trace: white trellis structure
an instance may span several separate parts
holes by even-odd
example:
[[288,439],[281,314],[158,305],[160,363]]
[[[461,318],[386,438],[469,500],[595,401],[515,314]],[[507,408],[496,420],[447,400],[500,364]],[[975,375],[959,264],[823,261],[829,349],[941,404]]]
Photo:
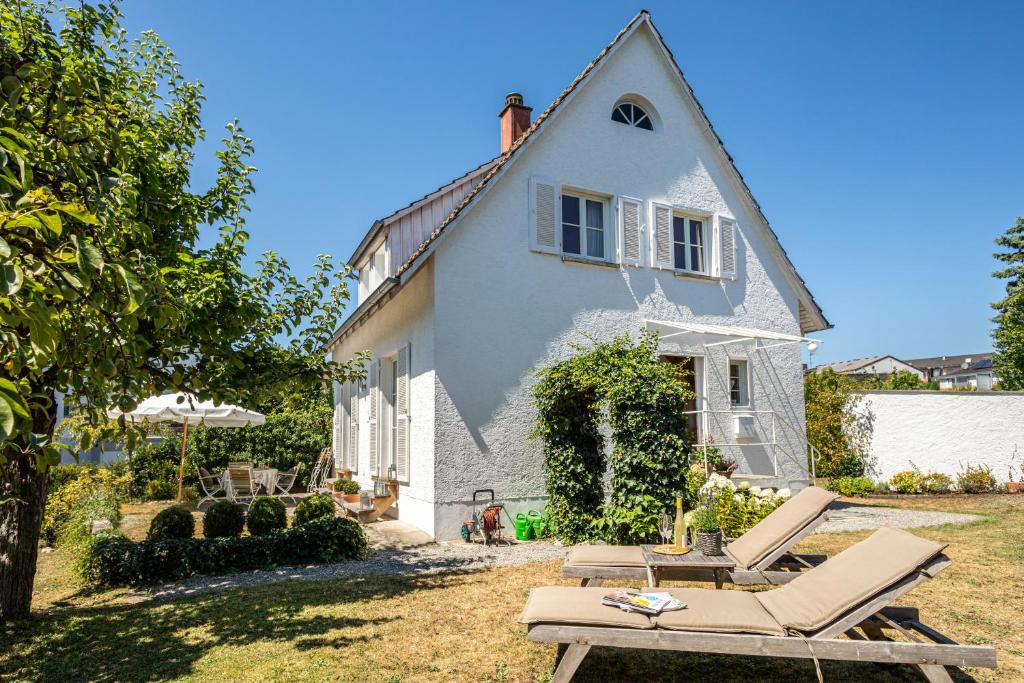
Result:
[[[738,344],[751,344],[755,352],[795,344],[806,344],[811,353],[817,350],[820,340],[772,331],[741,327],[691,322],[675,322],[647,319],[645,323],[648,330],[658,333],[659,342],[687,342],[689,346],[701,346],[707,359],[709,349]],[[748,417],[767,420],[770,426],[764,438],[716,442],[715,445],[739,448],[757,446],[771,448],[773,476],[779,477],[778,455],[779,449],[778,422],[791,426],[776,410],[756,410],[749,408],[722,410],[713,410],[699,404],[696,410],[685,412],[697,416],[699,423],[699,442],[692,445],[703,453],[705,468],[707,464],[707,447],[713,421],[725,416],[734,420]],[[816,449],[808,444],[811,451],[809,475],[813,483],[816,477]],[[702,403],[707,404],[707,390],[704,386],[704,394],[701,398]]]

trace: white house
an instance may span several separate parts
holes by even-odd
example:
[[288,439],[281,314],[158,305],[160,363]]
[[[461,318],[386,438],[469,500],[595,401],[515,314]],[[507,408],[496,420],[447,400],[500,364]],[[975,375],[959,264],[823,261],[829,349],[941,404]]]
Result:
[[927,380],[926,373],[917,367],[889,355],[878,355],[865,358],[841,361],[816,366],[814,370],[818,372],[830,369],[836,373],[850,376],[859,379],[864,379],[870,377],[879,377],[884,379],[899,371],[908,372],[915,375],[923,381]]
[[739,461],[740,473],[765,485],[801,487],[807,480],[801,350],[805,335],[830,326],[782,248],[646,11],[638,14],[535,121],[517,93],[509,96],[501,113],[501,155],[373,224],[349,262],[359,273],[358,306],[331,340],[330,351],[339,360],[366,348],[373,353],[367,381],[336,387],[334,442],[338,467],[349,467],[362,485],[391,474],[401,483],[395,514],[440,539],[456,538],[474,489],[493,489],[512,511],[544,506],[541,444],[529,438],[536,414],[530,392],[538,368],[572,353],[570,344],[657,329],[665,357],[693,368],[696,399],[691,419],[698,441],[710,437]]

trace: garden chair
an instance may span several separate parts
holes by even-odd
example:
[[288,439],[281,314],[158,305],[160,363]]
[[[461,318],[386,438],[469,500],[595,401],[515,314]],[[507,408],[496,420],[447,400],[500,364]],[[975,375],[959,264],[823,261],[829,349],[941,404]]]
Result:
[[[799,555],[792,552],[794,546],[828,519],[828,507],[841,496],[812,485],[803,489],[737,539],[725,546],[724,550],[735,566],[726,573],[730,581],[737,585],[780,584],[793,580],[803,570],[821,563],[826,558],[816,555]],[[562,570],[562,577],[581,579],[582,586],[600,586],[605,579],[651,579],[639,546],[581,545],[570,549]],[[713,573],[707,571],[675,570],[675,574],[668,577],[690,580],[715,580]]]
[[229,464],[227,471],[227,494],[230,499],[246,506],[250,505],[255,497],[259,485],[254,476],[251,463]]
[[198,467],[200,485],[205,496],[197,503],[197,507],[208,501],[213,502],[216,495],[225,491],[224,486],[224,477],[213,475],[203,467]]
[[321,493],[330,492],[329,482],[333,480],[331,476],[334,465],[333,450],[329,447],[325,447],[321,452],[312,472],[308,488],[311,493]]
[[302,464],[299,463],[284,473],[279,475],[276,485],[276,489],[279,493],[279,497],[284,498],[290,498],[293,504],[295,503],[295,496],[291,493],[291,489],[294,485],[300,473]]
[[[568,683],[591,648],[596,646],[688,652],[813,659],[821,681],[819,659],[915,665],[932,682],[951,682],[946,666],[996,667],[996,652],[992,646],[962,646],[921,622],[917,608],[892,606],[893,601],[946,568],[951,562],[942,552],[945,546],[892,527],[883,527],[869,537],[779,587],[761,592],[719,591],[697,588],[668,589],[686,608],[650,617],[600,604],[608,589],[591,587],[545,587],[533,589],[519,621],[527,625],[529,641],[567,645],[551,683]],[[885,631],[895,632],[907,640],[895,641]]]

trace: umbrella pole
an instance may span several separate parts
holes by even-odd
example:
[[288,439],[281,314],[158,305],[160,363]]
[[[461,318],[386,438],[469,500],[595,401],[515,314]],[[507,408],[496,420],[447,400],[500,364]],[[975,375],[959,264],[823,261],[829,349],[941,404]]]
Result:
[[183,480],[186,446],[188,435],[188,417],[186,416],[183,421],[184,428],[182,442],[181,453],[178,476],[177,502],[181,502],[183,494]]

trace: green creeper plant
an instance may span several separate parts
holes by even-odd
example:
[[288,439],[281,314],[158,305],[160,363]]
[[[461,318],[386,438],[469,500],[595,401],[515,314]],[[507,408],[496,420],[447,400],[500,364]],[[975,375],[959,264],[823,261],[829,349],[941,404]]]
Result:
[[[59,461],[59,445],[54,441],[55,392],[63,392],[95,426],[110,406],[129,411],[148,395],[187,390],[204,400],[252,405],[274,394],[360,376],[364,355],[340,363],[325,359],[322,348],[340,322],[348,295],[349,271],[322,255],[308,278],[300,281],[277,254],[265,252],[252,270],[246,270],[246,218],[253,189],[252,143],[237,122],[231,122],[216,154],[219,166],[209,188],[198,188],[192,177],[193,147],[206,136],[200,121],[202,86],[183,77],[173,52],[151,31],[131,40],[122,27],[118,5],[0,0],[0,366],[0,621],[28,616],[47,489],[47,469]],[[138,435],[130,429],[124,436],[130,449]],[[98,436],[85,431],[83,450]]]
[[863,395],[858,393],[856,381],[827,368],[806,374],[804,386],[807,440],[821,452],[821,458],[816,464],[816,475],[826,477],[861,476],[871,467],[867,460],[873,428],[873,416],[862,407]]
[[[690,396],[677,366],[658,361],[656,336],[646,333],[636,342],[628,334],[606,343],[598,343],[539,371],[540,380],[533,390],[539,414],[534,433],[544,444],[547,504],[557,537],[573,542],[590,539],[596,532],[611,542],[635,542],[653,537],[656,531],[656,517],[685,491],[685,472],[689,455],[685,403]],[[604,506],[605,443],[599,428],[605,413],[613,435],[611,497]]]
[[994,277],[1006,280],[1006,296],[991,305],[998,312],[993,319],[996,325],[993,335],[995,352],[993,360],[998,372],[999,388],[1007,390],[1024,390],[1024,217],[1018,217],[1015,224],[996,240],[996,244],[1006,250],[993,254],[1006,267],[993,273]]

